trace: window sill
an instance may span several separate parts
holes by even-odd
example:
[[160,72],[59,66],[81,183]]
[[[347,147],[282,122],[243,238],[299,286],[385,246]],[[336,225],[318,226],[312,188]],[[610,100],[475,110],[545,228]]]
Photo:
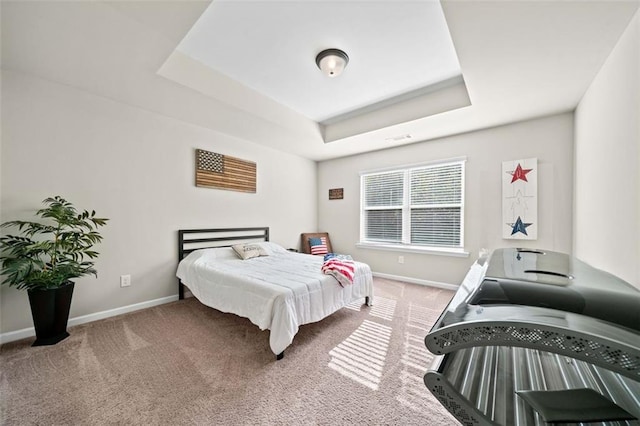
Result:
[[469,257],[469,253],[464,250],[465,249],[428,247],[404,245],[377,243],[363,242],[358,242],[355,247],[359,248],[381,250],[405,252],[430,254],[435,255],[458,257]]

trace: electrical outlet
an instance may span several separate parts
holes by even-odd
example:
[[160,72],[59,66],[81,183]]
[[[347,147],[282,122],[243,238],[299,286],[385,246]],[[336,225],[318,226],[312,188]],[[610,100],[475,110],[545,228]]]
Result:
[[131,285],[131,275],[121,275],[120,278],[120,286],[123,287],[127,287]]
[[398,263],[400,264],[404,264],[404,256],[398,256]]

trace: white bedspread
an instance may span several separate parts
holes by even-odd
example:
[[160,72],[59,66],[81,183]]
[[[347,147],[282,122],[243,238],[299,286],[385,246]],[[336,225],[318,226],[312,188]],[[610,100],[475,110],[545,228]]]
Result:
[[272,243],[262,243],[271,255],[244,260],[239,259],[231,248],[219,248],[194,251],[182,260],[178,266],[177,275],[201,303],[224,312],[233,313],[247,318],[262,330],[270,329],[270,346],[274,354],[279,354],[291,344],[300,325],[319,321],[353,301],[369,296],[371,305],[373,297],[373,279],[369,266],[356,261],[356,273],[353,285],[341,287],[335,278],[321,273],[323,257],[290,252]]

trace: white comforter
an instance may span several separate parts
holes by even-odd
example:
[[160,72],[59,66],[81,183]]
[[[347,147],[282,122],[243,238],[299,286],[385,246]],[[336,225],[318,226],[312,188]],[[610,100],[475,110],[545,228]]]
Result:
[[371,270],[367,264],[356,262],[356,273],[353,285],[341,287],[335,278],[321,273],[323,257],[290,252],[273,243],[260,243],[270,255],[245,260],[241,260],[230,248],[205,249],[192,252],[179,263],[177,275],[199,301],[206,305],[221,311],[233,313],[247,318],[262,330],[270,329],[270,346],[274,354],[280,354],[291,344],[300,325],[319,321],[353,301],[368,297],[371,305],[373,296],[373,283]]

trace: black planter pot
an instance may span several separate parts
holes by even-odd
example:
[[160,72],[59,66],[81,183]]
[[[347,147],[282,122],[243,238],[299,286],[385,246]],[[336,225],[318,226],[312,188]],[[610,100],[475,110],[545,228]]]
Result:
[[36,340],[32,346],[52,345],[56,344],[70,335],[66,330],[68,321],[72,297],[74,286],[74,282],[69,281],[62,286],[54,289],[48,289],[28,290],[29,299],[36,335]]

